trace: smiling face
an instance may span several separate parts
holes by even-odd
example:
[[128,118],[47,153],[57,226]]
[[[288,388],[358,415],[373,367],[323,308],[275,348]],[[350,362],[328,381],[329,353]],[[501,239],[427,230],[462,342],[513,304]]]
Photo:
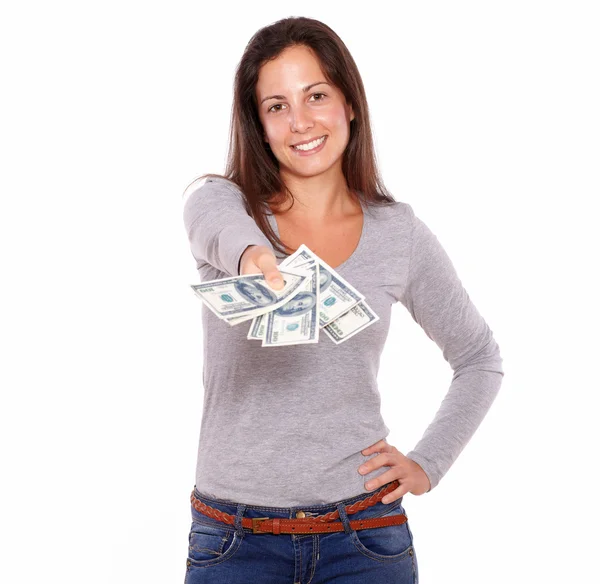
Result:
[[[316,57],[310,49],[304,46],[294,46],[286,49],[276,58],[261,67],[255,91],[265,140],[280,163],[280,172],[307,177],[329,172],[341,172],[342,157],[350,136],[349,124],[354,117],[353,111],[340,90],[327,82]],[[292,148],[292,145],[322,137],[326,136],[325,141],[312,151],[304,152]]]

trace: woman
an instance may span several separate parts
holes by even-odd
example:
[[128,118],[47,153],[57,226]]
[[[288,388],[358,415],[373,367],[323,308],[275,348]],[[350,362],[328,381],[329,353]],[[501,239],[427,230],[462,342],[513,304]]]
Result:
[[[421,495],[436,487],[478,427],[499,390],[503,374],[500,354],[492,332],[471,302],[440,242],[406,203],[398,202],[386,192],[377,171],[364,87],[354,61],[338,36],[322,22],[306,18],[288,18],[258,31],[247,46],[236,74],[232,128],[233,143],[225,178],[214,174],[189,192],[184,205],[184,221],[202,281],[261,272],[274,290],[283,287],[277,263],[304,244],[365,296],[379,320],[340,345],[321,334],[318,343],[265,348],[247,337],[247,325],[228,326],[202,304],[204,339],[204,403],[194,489],[186,582],[318,583],[331,581],[393,583],[418,583],[418,569],[412,535],[402,503],[404,494]],[[455,372],[446,398],[416,447],[406,455],[385,441],[389,431],[381,416],[376,374],[390,323],[391,305],[399,300],[441,350]]]

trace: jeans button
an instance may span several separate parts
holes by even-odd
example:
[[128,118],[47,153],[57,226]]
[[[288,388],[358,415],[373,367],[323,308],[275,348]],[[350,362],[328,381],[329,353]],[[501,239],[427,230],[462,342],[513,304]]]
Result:
[[296,514],[296,518],[305,518],[305,516],[306,516],[304,511],[297,511]]

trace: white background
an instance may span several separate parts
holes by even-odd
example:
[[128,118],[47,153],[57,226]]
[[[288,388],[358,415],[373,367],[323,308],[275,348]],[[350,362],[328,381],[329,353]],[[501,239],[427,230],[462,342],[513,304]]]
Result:
[[[1,21],[2,89],[0,234],[2,255],[1,486],[2,557],[0,579],[4,582],[118,583],[183,583],[202,404],[201,303],[188,286],[200,281],[181,220],[183,189],[199,174],[224,171],[235,68],[253,32],[285,16],[308,16],[324,21],[341,36],[357,63],[365,84],[382,176],[396,199],[410,203],[446,248],[469,295],[494,332],[504,360],[505,375],[499,395],[478,431],[439,485],[429,495],[405,497],[422,583],[590,582],[597,577],[598,471],[598,228],[600,104],[598,14],[595,2],[319,2],[244,4],[189,2],[28,2],[4,9]],[[379,372],[383,417],[392,431],[387,440],[405,454],[416,444],[447,392],[452,372],[439,350],[398,303]]]

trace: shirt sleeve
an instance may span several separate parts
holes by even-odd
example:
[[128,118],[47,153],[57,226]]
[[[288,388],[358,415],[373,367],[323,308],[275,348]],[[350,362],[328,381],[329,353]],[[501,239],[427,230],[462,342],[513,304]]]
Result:
[[240,260],[246,248],[251,245],[263,245],[273,248],[270,242],[260,229],[254,220],[246,211],[241,191],[232,182],[219,179],[207,179],[201,185],[190,191],[184,202],[183,209],[183,220],[190,244],[192,255],[196,259],[198,267],[205,262],[230,276],[239,276]]
[[400,300],[430,339],[436,343],[453,370],[451,384],[434,418],[417,444],[406,456],[421,466],[430,480],[430,492],[442,479],[476,431],[498,394],[504,374],[499,348],[491,330],[477,310],[463,286],[449,257],[434,234],[414,213],[413,209],[407,204],[412,221],[411,248],[407,282]]

